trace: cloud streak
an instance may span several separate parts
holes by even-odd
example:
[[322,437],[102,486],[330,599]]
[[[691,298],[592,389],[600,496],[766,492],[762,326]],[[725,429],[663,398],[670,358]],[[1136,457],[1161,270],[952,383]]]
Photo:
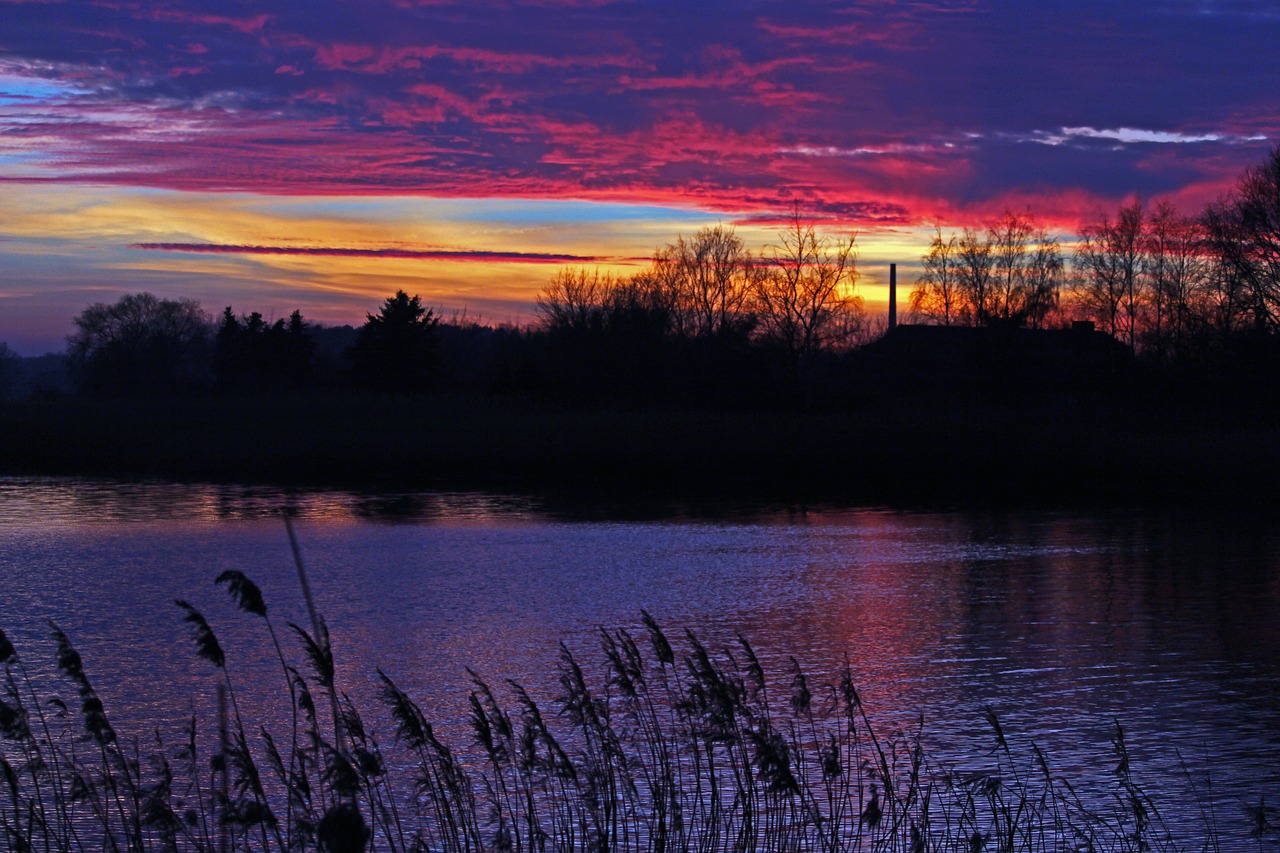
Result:
[[1080,140],[1100,140],[1123,144],[1179,144],[1218,143],[1233,145],[1266,142],[1267,136],[1260,134],[1245,136],[1218,132],[1202,133],[1192,133],[1124,127],[1112,129],[1097,129],[1090,127],[1065,127],[1053,132],[1042,131],[1029,135],[1028,141],[1049,145],[1059,145]]
[[597,263],[624,260],[589,255],[504,251],[470,250],[419,250],[389,247],[373,248],[314,247],[190,243],[137,243],[129,245],[130,249],[171,252],[215,254],[321,256],[352,258],[372,258],[534,264]]

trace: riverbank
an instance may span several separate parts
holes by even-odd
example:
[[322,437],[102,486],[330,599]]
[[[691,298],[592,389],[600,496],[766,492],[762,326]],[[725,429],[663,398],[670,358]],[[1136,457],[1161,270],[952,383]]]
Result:
[[986,407],[937,411],[889,407],[851,412],[698,410],[615,406],[578,408],[474,398],[396,398],[339,395],[322,397],[122,400],[62,399],[29,401],[0,408],[0,474],[73,475],[366,488],[489,489],[543,493],[566,491],[620,495],[749,498],[947,506],[986,504],[1078,505],[1250,500],[1267,495],[1280,470],[1280,427],[1261,419],[1184,419],[1175,413],[1141,410]]

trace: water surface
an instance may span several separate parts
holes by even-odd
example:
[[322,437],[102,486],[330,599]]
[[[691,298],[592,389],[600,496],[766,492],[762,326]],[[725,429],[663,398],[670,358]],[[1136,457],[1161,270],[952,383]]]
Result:
[[1106,775],[1112,765],[1108,740],[1117,719],[1126,727],[1139,776],[1150,786],[1180,797],[1187,768],[1197,780],[1210,771],[1223,821],[1242,821],[1245,804],[1280,800],[1280,530],[1276,517],[1181,511],[910,513],[876,509],[723,507],[713,516],[670,508],[641,520],[610,520],[597,510],[580,515],[536,500],[495,495],[294,493],[258,488],[0,479],[0,624],[28,661],[50,673],[53,656],[46,620],[56,620],[78,646],[110,713],[138,727],[172,723],[209,700],[213,673],[197,656],[173,599],[183,598],[203,610],[227,648],[229,667],[262,718],[278,713],[283,684],[273,668],[261,622],[238,612],[212,578],[225,569],[239,569],[261,584],[276,621],[308,622],[280,512],[293,511],[311,583],[334,638],[340,682],[355,696],[372,700],[378,668],[398,681],[454,739],[463,743],[468,666],[498,684],[513,678],[544,698],[553,694],[559,645],[595,661],[598,628],[637,628],[642,608],[675,633],[689,627],[715,647],[747,637],[783,684],[792,655],[817,677],[834,673],[847,656],[873,717],[904,728],[923,715],[929,742],[958,765],[983,761],[993,745],[983,709],[994,709],[1015,744],[1039,743],[1064,776],[1087,779]]

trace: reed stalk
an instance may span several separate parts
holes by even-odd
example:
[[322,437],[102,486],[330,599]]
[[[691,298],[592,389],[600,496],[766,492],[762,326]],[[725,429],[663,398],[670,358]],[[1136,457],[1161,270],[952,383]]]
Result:
[[[1024,751],[993,710],[985,713],[993,744],[984,766],[960,770],[933,761],[923,719],[901,732],[877,724],[859,695],[848,660],[830,679],[815,677],[793,658],[784,674],[769,674],[746,638],[715,652],[691,630],[675,645],[649,613],[641,614],[641,633],[601,629],[598,671],[563,646],[556,666],[558,690],[548,704],[511,681],[500,691],[470,671],[469,741],[446,745],[419,704],[385,672],[377,672],[381,701],[366,709],[339,688],[328,633],[313,603],[311,630],[290,624],[296,648],[281,642],[257,587],[237,571],[219,576],[243,613],[263,620],[291,703],[285,732],[251,724],[234,691],[229,662],[209,624],[193,605],[179,602],[200,656],[217,668],[226,710],[195,708],[181,740],[121,737],[67,635],[53,625],[58,666],[78,701],[69,705],[53,685],[30,678],[9,637],[0,632],[0,847],[24,853],[293,853],[302,851],[416,853],[550,853],[554,851],[698,853],[928,853],[932,851],[1215,851],[1231,848],[1223,838],[1243,838],[1260,850],[1280,848],[1274,808],[1262,797],[1233,820],[1213,810],[1208,781],[1199,783],[1201,838],[1176,839],[1160,806],[1142,789],[1122,724],[1112,726],[1110,779],[1086,795],[1055,771],[1038,745]],[[331,721],[318,719],[312,686],[326,697]],[[297,658],[310,662],[311,679],[302,676]]]

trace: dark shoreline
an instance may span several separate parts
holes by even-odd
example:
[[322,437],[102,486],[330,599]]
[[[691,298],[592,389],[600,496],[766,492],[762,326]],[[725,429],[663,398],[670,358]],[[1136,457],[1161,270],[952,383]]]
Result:
[[1280,427],[1270,417],[1194,417],[1155,408],[1093,409],[987,405],[977,410],[873,408],[855,412],[702,410],[628,406],[567,407],[476,398],[400,398],[338,395],[289,398],[40,399],[0,407],[0,475],[63,475],[324,488],[497,491],[608,501],[723,501],[884,505],[905,508],[966,508],[980,506],[1059,508],[1276,502],[1280,464]]

